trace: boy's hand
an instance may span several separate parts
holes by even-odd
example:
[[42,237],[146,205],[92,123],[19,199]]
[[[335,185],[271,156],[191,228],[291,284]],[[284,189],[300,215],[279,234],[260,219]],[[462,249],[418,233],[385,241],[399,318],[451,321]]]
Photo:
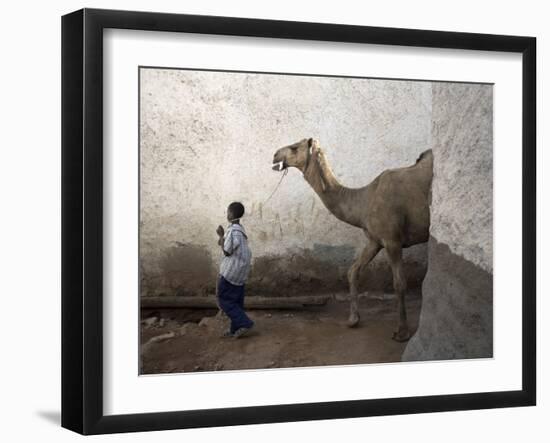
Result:
[[224,235],[224,228],[220,225],[219,225],[216,230],[216,234],[217,233],[219,237],[223,237]]

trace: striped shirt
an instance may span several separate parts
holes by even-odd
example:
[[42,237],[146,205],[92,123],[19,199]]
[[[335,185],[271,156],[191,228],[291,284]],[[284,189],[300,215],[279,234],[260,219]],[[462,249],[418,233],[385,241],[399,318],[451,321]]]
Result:
[[242,225],[238,224],[231,224],[228,228],[224,236],[224,243],[223,248],[229,255],[223,257],[220,268],[220,273],[226,280],[235,285],[241,286],[245,284],[249,274],[252,254],[248,246],[247,236]]

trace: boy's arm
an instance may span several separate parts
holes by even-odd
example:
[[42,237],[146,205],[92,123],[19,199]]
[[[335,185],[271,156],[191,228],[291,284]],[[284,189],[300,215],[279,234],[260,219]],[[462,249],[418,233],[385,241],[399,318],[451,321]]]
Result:
[[[216,230],[217,235],[218,233],[218,244],[221,248],[225,256],[227,256],[232,255],[224,249],[224,245],[225,241],[224,237],[225,233],[223,228],[220,224]],[[229,238],[231,233],[228,230],[228,236]]]
[[225,237],[220,236],[218,242],[225,256],[229,256],[233,254],[234,250],[238,248],[239,242],[233,235],[232,231],[228,230]]
[[[224,247],[225,247],[225,241],[223,236],[221,235],[220,235],[218,240],[218,244],[221,248],[221,249],[225,256],[228,256],[232,254],[228,252],[227,252]],[[231,235],[227,236],[230,237],[230,236]]]

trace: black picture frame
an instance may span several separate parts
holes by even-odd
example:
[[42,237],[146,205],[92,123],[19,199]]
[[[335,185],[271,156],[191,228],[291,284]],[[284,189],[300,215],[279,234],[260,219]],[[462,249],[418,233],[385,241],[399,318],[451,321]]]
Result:
[[[536,38],[528,37],[401,29],[207,16],[83,9],[62,17],[62,426],[82,434],[96,434],[311,420],[509,407],[536,405],[536,87]],[[314,403],[118,415],[103,415],[103,300],[102,296],[103,240],[103,107],[103,30],[108,28],[325,41],[522,53],[522,123],[523,223],[522,242],[522,390],[510,391]]]

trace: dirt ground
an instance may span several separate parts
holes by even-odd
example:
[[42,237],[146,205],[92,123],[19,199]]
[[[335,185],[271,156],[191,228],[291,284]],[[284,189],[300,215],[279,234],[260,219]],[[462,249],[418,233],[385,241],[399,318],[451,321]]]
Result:
[[[252,310],[247,313],[255,323],[254,329],[247,336],[237,339],[220,337],[228,327],[228,319],[213,310],[169,309],[141,310],[141,374],[148,374],[289,367],[302,367],[391,362],[399,362],[406,343],[398,343],[391,339],[397,321],[396,300],[392,294],[370,293],[359,298],[361,321],[358,327],[351,329],[345,325],[349,308],[345,294],[336,294],[324,306],[299,310]],[[416,330],[421,306],[421,295],[419,290],[407,294],[407,310],[412,333]]]

